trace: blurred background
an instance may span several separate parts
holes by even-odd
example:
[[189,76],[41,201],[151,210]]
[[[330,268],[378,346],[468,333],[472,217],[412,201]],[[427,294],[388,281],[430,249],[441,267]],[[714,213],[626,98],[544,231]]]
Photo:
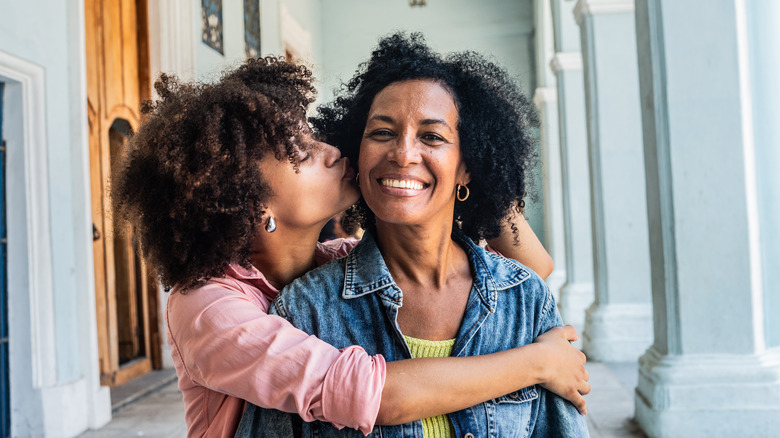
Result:
[[[282,55],[311,67],[316,77],[320,103],[368,57],[379,37],[396,30],[420,31],[439,52],[475,50],[504,65],[538,107],[541,116],[539,157],[525,214],[556,263],[548,281],[565,321],[582,333],[581,345],[592,363],[612,364],[617,375],[626,370],[627,418],[649,436],[777,436],[780,425],[780,86],[780,2],[771,0],[215,0],[0,0],[0,334],[0,436],[71,437],[108,425],[124,391],[172,367],[164,332],[165,295],[137,254],[131,235],[117,232],[106,190],[111,178],[111,165],[141,121],[139,103],[154,97],[152,82],[163,71],[187,80],[210,81],[248,57]],[[608,400],[597,398],[595,385],[589,409]]]

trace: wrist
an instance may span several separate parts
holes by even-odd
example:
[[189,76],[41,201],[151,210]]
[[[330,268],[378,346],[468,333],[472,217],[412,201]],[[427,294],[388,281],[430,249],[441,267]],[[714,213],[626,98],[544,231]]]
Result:
[[552,368],[551,357],[550,357],[548,348],[542,343],[533,343],[528,345],[531,356],[531,366],[529,367],[535,383],[542,385],[548,383],[550,379],[550,375]]

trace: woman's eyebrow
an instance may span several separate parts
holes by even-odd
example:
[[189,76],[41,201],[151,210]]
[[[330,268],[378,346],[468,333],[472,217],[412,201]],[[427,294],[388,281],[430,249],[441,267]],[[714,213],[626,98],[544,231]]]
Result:
[[441,119],[424,119],[419,123],[422,125],[442,125],[452,131],[452,128],[445,120]]
[[376,120],[385,122],[390,123],[394,123],[394,119],[392,117],[385,115],[379,114],[377,114],[372,116],[367,120],[371,121],[372,120]]
[[[420,125],[442,125],[452,131],[452,127],[443,119],[426,118],[420,121]],[[372,121],[374,120],[381,121],[389,123],[395,123],[395,120],[391,117],[387,115],[380,114],[376,114],[369,117],[368,121]]]

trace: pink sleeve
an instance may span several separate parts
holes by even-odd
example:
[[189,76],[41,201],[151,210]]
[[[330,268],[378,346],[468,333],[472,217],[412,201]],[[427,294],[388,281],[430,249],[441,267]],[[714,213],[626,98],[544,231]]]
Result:
[[504,255],[500,252],[494,248],[488,243],[485,246],[485,250],[494,254],[504,257]]
[[194,382],[209,388],[253,403],[259,406],[297,413],[306,421],[320,420],[361,430],[366,435],[372,430],[378,412],[386,374],[386,365],[382,355],[370,356],[360,347],[350,347],[341,351],[326,343],[295,328],[283,318],[267,314],[241,290],[237,282],[235,288],[219,283],[212,283],[184,295],[173,293],[168,300],[168,323],[175,347],[181,355],[186,371]]

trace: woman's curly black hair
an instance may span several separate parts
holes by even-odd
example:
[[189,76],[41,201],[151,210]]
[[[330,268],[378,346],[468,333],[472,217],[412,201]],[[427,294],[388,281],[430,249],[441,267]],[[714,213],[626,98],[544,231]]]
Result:
[[[537,114],[533,105],[515,84],[504,69],[473,52],[462,52],[443,57],[429,48],[421,34],[396,33],[380,40],[370,59],[359,67],[356,75],[339,90],[340,94],[333,102],[318,109],[318,115],[310,120],[316,134],[342,149],[343,154],[356,164],[369,111],[375,96],[391,83],[415,79],[429,79],[444,85],[452,93],[459,114],[458,129],[463,159],[471,175],[470,196],[465,202],[456,202],[454,220],[468,236],[475,240],[496,238],[501,232],[501,224],[512,208],[517,208],[526,193],[526,179],[529,175],[531,163],[537,157],[537,142],[534,131],[538,124]],[[371,226],[375,219],[363,199],[348,212],[350,217],[364,227]]]
[[306,146],[303,136],[307,106],[314,100],[311,72],[304,67],[270,57],[250,60],[234,70],[226,72],[217,83],[182,83],[174,77],[163,74],[154,85],[161,99],[154,102],[146,102],[141,110],[148,116],[130,142],[128,152],[116,168],[111,188],[115,211],[129,221],[142,253],[167,288],[178,285],[186,289],[199,285],[212,277],[222,276],[229,263],[238,263],[248,268],[253,239],[258,229],[265,203],[273,192],[261,176],[257,162],[270,152],[279,160],[288,160],[297,168],[300,148]]

